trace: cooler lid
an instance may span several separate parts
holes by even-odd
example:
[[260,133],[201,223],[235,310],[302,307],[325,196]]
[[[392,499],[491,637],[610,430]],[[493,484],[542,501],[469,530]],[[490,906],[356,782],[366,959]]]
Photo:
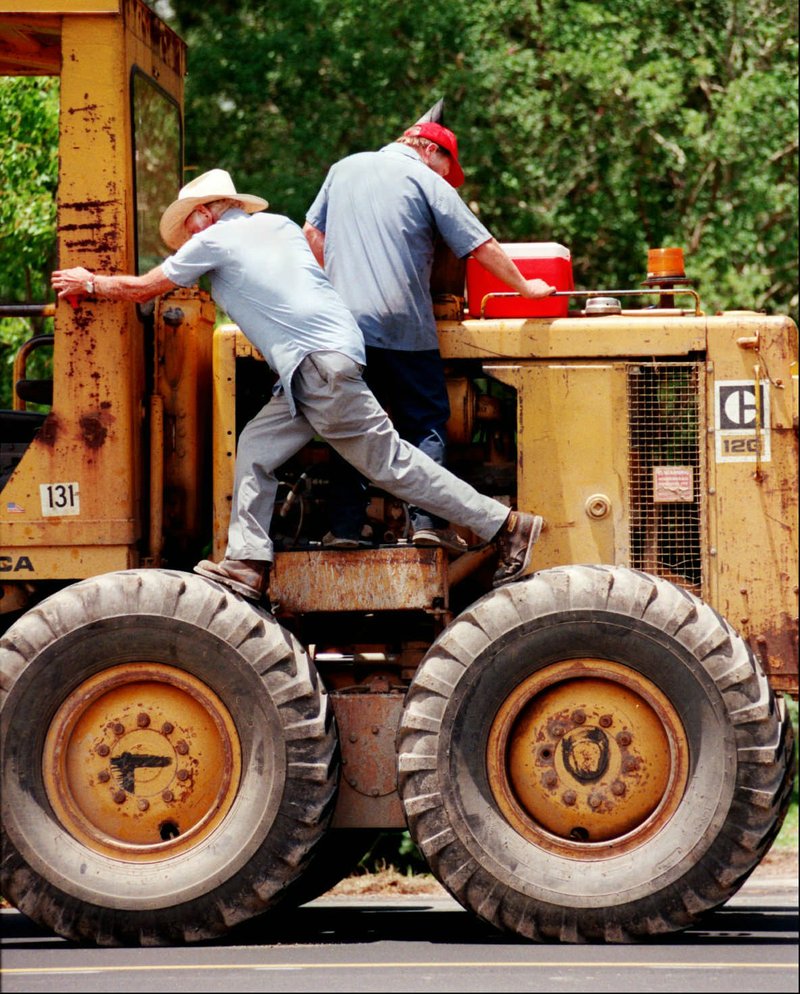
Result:
[[559,243],[547,242],[532,242],[528,243],[501,243],[502,247],[512,258],[523,259],[559,258],[567,260],[571,260],[571,254],[569,249]]

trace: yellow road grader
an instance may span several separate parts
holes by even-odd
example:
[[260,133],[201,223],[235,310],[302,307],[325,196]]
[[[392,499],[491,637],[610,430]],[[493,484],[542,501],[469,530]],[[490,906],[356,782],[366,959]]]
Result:
[[[199,557],[224,551],[238,431],[270,395],[273,375],[236,326],[217,322],[213,303],[198,287],[167,294],[149,308],[97,300],[46,305],[54,330],[26,341],[15,362],[13,410],[0,412],[0,700],[2,704],[2,894],[25,914],[64,937],[106,944],[190,942],[220,935],[246,918],[308,901],[349,872],[379,832],[407,828],[433,873],[461,904],[495,926],[532,939],[629,941],[683,928],[733,895],[767,852],[786,812],[793,778],[793,743],[783,695],[797,693],[797,328],[789,318],[745,311],[707,315],[684,273],[656,268],[633,291],[576,291],[558,316],[496,316],[465,292],[463,263],[444,259],[432,285],[451,402],[450,466],[484,492],[545,517],[531,575],[500,590],[490,587],[495,549],[475,542],[458,558],[409,542],[405,507],[383,493],[370,494],[373,547],[349,551],[323,548],[330,475],[327,448],[314,441],[282,470],[282,490],[272,527],[277,550],[267,611],[190,572]],[[186,54],[183,42],[140,0],[1,0],[0,67],[3,73],[60,76],[58,262],[104,273],[144,272],[164,257],[157,220],[183,182],[182,107]],[[32,356],[51,354],[51,376],[31,377]]]

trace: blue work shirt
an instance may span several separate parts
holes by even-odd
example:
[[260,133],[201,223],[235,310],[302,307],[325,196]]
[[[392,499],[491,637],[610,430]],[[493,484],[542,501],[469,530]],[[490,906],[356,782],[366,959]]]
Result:
[[248,214],[239,208],[231,208],[212,226],[193,236],[162,264],[162,272],[171,282],[187,288],[208,272],[210,276],[212,297],[237,325],[278,375],[293,415],[295,407],[291,392],[291,378],[304,357],[315,351],[339,351],[363,366],[365,362],[364,339],[356,323],[316,261],[300,228],[287,217],[269,213]]
[[324,260],[326,273],[357,321],[368,346],[405,351],[438,349],[438,340],[430,290],[435,234],[437,230],[457,257],[464,257],[492,237],[450,184],[426,165],[411,147],[395,142],[377,151],[353,154],[332,166],[305,219],[325,234]]

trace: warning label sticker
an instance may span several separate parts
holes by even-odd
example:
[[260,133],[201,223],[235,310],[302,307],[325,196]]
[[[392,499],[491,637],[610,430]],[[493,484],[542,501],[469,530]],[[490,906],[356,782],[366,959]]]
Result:
[[693,468],[689,466],[655,466],[653,470],[653,499],[655,503],[690,503],[694,501],[693,474]]

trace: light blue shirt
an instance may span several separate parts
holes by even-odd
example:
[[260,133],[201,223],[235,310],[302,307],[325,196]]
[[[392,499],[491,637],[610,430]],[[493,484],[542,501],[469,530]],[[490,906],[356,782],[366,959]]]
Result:
[[172,282],[183,287],[194,285],[204,273],[210,275],[212,296],[221,309],[237,324],[279,377],[279,385],[285,391],[292,414],[296,409],[291,392],[291,379],[299,363],[310,353],[318,351],[339,351],[364,366],[365,356],[363,337],[356,323],[316,261],[300,228],[287,217],[269,213],[248,214],[237,208],[226,211],[215,224],[190,238],[177,252],[162,263],[163,274]]
[[436,230],[458,258],[464,257],[492,237],[449,183],[427,166],[412,148],[395,142],[376,152],[357,153],[334,164],[307,214],[307,221],[325,234],[325,271],[360,326],[367,345],[405,351],[438,349],[438,340],[430,290],[430,279]]

